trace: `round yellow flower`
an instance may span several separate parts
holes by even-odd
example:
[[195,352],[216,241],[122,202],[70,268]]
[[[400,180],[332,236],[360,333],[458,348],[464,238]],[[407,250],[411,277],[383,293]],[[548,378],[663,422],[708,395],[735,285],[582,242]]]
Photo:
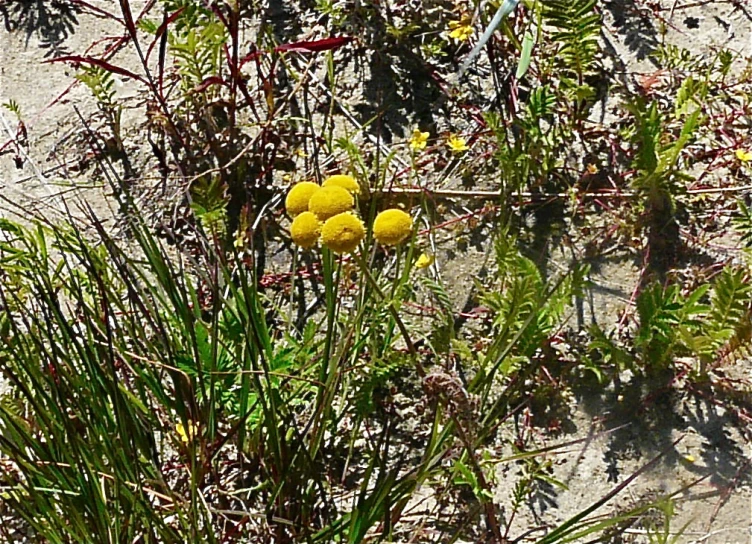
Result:
[[313,213],[306,211],[296,216],[291,225],[290,230],[291,238],[295,244],[305,249],[309,249],[315,245],[319,237],[321,225],[317,217]]
[[317,192],[321,188],[318,184],[311,182],[301,182],[294,185],[289,191],[285,202],[286,210],[291,217],[294,217],[303,212],[308,211],[309,202],[313,194]]
[[309,210],[315,214],[322,222],[334,216],[352,210],[354,203],[353,196],[344,188],[337,186],[327,186],[322,188],[314,193],[309,202]]
[[342,187],[352,194],[356,195],[360,194],[361,190],[360,186],[356,180],[352,176],[346,175],[333,175],[325,180],[322,185],[323,187],[336,186]]
[[374,221],[373,228],[374,238],[383,245],[397,245],[410,236],[412,228],[412,220],[410,215],[399,209],[388,209],[378,214]]
[[325,222],[321,231],[321,236],[323,244],[336,253],[350,253],[356,249],[358,245],[365,235],[365,229],[362,221],[352,213],[342,213],[332,217]]

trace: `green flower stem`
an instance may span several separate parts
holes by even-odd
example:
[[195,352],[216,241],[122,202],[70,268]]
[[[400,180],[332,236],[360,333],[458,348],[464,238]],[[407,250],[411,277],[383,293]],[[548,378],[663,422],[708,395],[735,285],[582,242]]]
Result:
[[388,301],[387,308],[395,321],[407,345],[408,351],[413,359],[418,375],[423,379],[426,375],[425,369],[420,361],[418,353],[407,329],[400,317],[393,303],[393,299],[389,299],[383,292],[368,268],[367,263],[362,253],[359,253],[356,258],[362,272],[370,285],[382,300]]

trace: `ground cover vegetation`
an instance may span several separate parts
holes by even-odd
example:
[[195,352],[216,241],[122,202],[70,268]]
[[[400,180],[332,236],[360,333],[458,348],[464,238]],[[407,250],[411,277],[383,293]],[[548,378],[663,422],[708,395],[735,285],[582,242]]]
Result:
[[[727,49],[699,58],[663,40],[653,53],[656,74],[618,84],[607,77],[615,67],[602,41],[604,5],[595,0],[385,2],[322,0],[286,4],[234,1],[156,0],[138,11],[126,0],[110,13],[125,33],[118,46],[139,61],[126,67],[116,52],[59,54],[51,61],[74,65],[99,106],[95,117],[80,116],[93,161],[89,174],[109,187],[118,208],[118,227],[107,226],[83,202],[88,224],[55,222],[29,212],[23,221],[0,219],[0,368],[10,390],[0,399],[0,502],[26,525],[31,541],[48,543],[391,542],[523,542],[619,541],[632,526],[643,526],[651,542],[672,542],[673,499],[684,487],[616,509],[607,505],[652,464],[626,476],[580,513],[555,526],[542,524],[519,531],[514,521],[545,490],[564,486],[551,474],[552,459],[572,443],[550,445],[573,402],[582,393],[636,399],[641,414],[677,394],[714,399],[742,424],[750,419],[749,384],[729,377],[724,370],[750,353],[752,213],[740,190],[752,172],[749,61]],[[628,253],[641,270],[639,286],[618,323],[605,324],[584,317],[582,303],[594,268],[614,249]],[[450,255],[478,244],[484,261],[463,305],[454,299]],[[500,7],[512,7],[475,60],[462,64]],[[709,243],[733,229],[740,248],[731,257],[702,253]],[[499,494],[496,481],[504,465],[518,470],[512,494]],[[117,79],[137,88],[136,105],[118,98]],[[364,95],[355,100],[345,90],[368,69]],[[550,266],[556,243],[574,255],[565,266]],[[155,178],[161,195],[146,205],[142,196]],[[128,107],[143,117],[135,129],[122,121]],[[314,23],[303,33],[288,11]],[[5,105],[23,124],[23,103]]]

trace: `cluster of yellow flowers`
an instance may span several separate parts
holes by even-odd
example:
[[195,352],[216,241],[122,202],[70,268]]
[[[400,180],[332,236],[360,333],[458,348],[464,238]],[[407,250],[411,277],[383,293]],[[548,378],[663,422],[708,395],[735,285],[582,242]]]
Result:
[[[413,151],[422,151],[426,149],[430,135],[430,132],[422,132],[419,128],[415,128],[411,136],[408,141],[409,148]],[[465,138],[462,137],[456,134],[449,134],[446,143],[451,152],[457,154],[461,153],[470,149]]]
[[[362,221],[353,211],[355,199],[360,193],[360,186],[353,177],[345,175],[337,175],[327,178],[321,186],[312,182],[301,182],[293,186],[287,196],[285,204],[288,213],[293,219],[290,229],[291,238],[295,244],[305,249],[311,249],[320,239],[322,244],[337,253],[344,254],[353,252],[365,236],[365,227]],[[385,245],[397,245],[409,237],[412,230],[412,220],[410,215],[399,209],[389,209],[378,214],[373,225],[373,235],[376,240]]]

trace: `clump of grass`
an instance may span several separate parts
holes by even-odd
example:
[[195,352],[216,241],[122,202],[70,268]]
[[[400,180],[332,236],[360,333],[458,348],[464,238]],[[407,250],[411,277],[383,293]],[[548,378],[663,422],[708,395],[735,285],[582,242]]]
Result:
[[[457,485],[471,485],[493,533],[501,537],[503,526],[478,452],[513,403],[517,391],[504,384],[518,374],[532,372],[525,361],[545,337],[551,296],[534,275],[528,280],[518,277],[525,264],[506,239],[499,256],[516,287],[500,298],[494,327],[499,339],[480,355],[474,378],[467,386],[439,367],[426,371],[425,362],[399,312],[411,271],[388,279],[361,260],[354,294],[347,294],[342,259],[322,253],[326,292],[326,314],[302,332],[277,330],[252,269],[210,251],[202,257],[212,267],[201,270],[171,260],[141,220],[134,221],[131,232],[138,247],[126,251],[91,217],[98,230],[93,242],[74,229],[40,224],[31,229],[3,220],[0,255],[6,272],[0,286],[3,344],[0,367],[14,390],[0,403],[0,454],[17,468],[4,474],[4,500],[44,541],[85,541],[105,533],[111,541],[221,542],[234,535],[262,535],[278,541],[354,542],[393,535],[412,496],[422,484],[445,473],[443,467],[457,447],[462,451]],[[403,424],[388,404],[363,412],[363,399],[382,383],[377,368],[400,369],[431,404],[420,433],[423,446],[408,457],[395,456]],[[538,297],[518,307],[524,289],[533,289]],[[365,432],[368,439],[353,450],[356,438]]]

